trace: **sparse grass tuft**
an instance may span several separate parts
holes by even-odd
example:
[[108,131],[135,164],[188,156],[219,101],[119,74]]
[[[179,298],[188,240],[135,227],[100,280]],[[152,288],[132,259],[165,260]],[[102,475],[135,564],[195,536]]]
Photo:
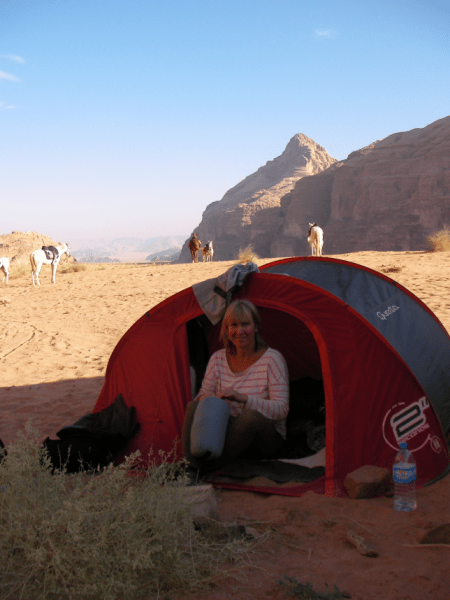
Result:
[[254,261],[259,259],[259,257],[253,250],[253,249],[252,245],[248,245],[248,246],[244,248],[240,248],[239,251],[237,263],[240,264],[245,264],[249,262],[254,262]]
[[31,280],[31,269],[30,265],[26,265],[23,264],[19,265],[11,265],[10,267],[9,278],[11,280],[18,279],[27,276],[29,276]]
[[445,225],[444,229],[431,235],[427,237],[427,242],[429,246],[431,252],[435,252],[450,251],[450,229]]
[[68,263],[60,267],[59,272],[63,274],[78,272],[84,271],[88,270],[86,264],[80,263]]
[[403,266],[401,265],[382,265],[382,267],[380,270],[381,272],[386,273],[400,272],[402,270]]
[[33,600],[87,599],[130,600],[138,598],[173,598],[187,592],[201,593],[213,579],[222,576],[227,569],[238,568],[245,556],[243,539],[211,539],[194,527],[190,505],[184,498],[186,482],[183,477],[176,479],[180,465],[165,464],[163,468],[150,466],[144,477],[130,477],[129,468],[139,456],[133,455],[120,467],[111,466],[99,472],[68,475],[64,470],[52,472],[49,458],[45,450],[40,449],[37,433],[28,427],[15,444],[8,447],[8,454],[0,465],[0,553],[2,564],[0,571],[0,597]]
[[300,600],[339,600],[351,598],[350,592],[341,591],[335,584],[332,590],[322,593],[315,591],[310,583],[303,584],[297,581],[296,577],[289,577],[285,576],[284,580],[280,580],[278,583],[288,588],[286,593]]

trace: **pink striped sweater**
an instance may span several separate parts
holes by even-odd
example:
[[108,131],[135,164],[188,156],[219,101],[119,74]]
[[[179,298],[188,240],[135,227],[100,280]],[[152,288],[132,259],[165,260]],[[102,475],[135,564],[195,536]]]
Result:
[[251,409],[256,410],[268,418],[274,421],[274,426],[281,435],[286,439],[286,419],[289,408],[289,389],[288,370],[284,357],[276,350],[268,348],[264,354],[252,365],[243,372],[235,373],[229,368],[225,348],[215,352],[210,359],[198,396],[204,395],[209,396],[217,395],[222,389],[231,388],[238,392],[248,395],[248,400],[246,404],[230,402],[232,416],[237,416],[245,410]]

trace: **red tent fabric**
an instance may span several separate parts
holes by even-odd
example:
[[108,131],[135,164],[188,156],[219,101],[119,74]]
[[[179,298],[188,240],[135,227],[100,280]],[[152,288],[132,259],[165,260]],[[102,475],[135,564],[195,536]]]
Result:
[[[250,275],[235,297],[246,297],[260,309],[264,340],[283,354],[288,364],[290,381],[307,377],[323,379],[326,399],[326,476],[311,484],[296,485],[289,488],[258,488],[262,492],[300,495],[311,489],[331,495],[342,495],[344,475],[365,464],[390,468],[401,441],[407,439],[417,462],[419,487],[445,473],[449,465],[449,456],[442,423],[423,386],[399,353],[374,326],[346,301],[316,284],[296,276],[270,272],[270,267],[287,269],[289,261],[277,261]],[[104,384],[94,409],[95,413],[110,405],[118,394],[122,394],[128,406],[134,406],[141,429],[126,449],[126,454],[138,450],[147,457],[149,450],[169,452],[175,448],[175,459],[180,457],[180,439],[185,407],[191,399],[190,365],[188,324],[204,315],[191,287],[162,302],[140,318],[123,336],[110,357]],[[349,271],[350,280],[353,284],[359,270],[383,285],[393,281],[358,265],[329,259],[312,259],[333,268],[333,263]],[[208,328],[207,337],[209,355],[218,348],[219,324]],[[401,291],[436,319],[421,302],[396,283],[395,292]],[[450,339],[439,323],[447,344],[439,350],[450,355]],[[407,313],[398,300],[398,314]],[[361,289],[361,296],[367,295],[367,289]],[[341,285],[349,290],[347,280]],[[245,489],[243,485],[229,486]]]

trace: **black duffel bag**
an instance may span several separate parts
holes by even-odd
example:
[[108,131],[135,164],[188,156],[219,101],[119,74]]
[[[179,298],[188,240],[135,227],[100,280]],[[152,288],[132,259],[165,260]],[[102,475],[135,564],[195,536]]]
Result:
[[83,437],[78,435],[60,440],[53,440],[47,437],[41,447],[46,449],[54,469],[59,470],[65,468],[68,473],[73,473],[82,470],[90,471],[105,467],[113,461],[113,455],[106,444],[95,440],[89,437]]
[[106,467],[137,432],[141,425],[135,420],[135,407],[127,407],[121,394],[119,394],[111,405],[99,412],[86,415],[82,417],[73,425],[64,427],[56,433],[60,440],[46,439],[42,445],[47,451],[54,469],[60,469],[64,467],[68,473],[77,472],[81,470],[93,470]]

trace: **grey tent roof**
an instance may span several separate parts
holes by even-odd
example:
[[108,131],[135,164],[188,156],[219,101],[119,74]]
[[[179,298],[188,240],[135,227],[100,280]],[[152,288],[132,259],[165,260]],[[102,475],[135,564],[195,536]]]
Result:
[[368,268],[350,262],[327,258],[301,257],[283,260],[261,267],[262,272],[286,275],[312,284],[326,291],[342,301],[366,320],[394,350],[408,367],[423,389],[439,418],[445,434],[450,431],[450,338],[446,330],[429,308],[408,290],[396,282]]

